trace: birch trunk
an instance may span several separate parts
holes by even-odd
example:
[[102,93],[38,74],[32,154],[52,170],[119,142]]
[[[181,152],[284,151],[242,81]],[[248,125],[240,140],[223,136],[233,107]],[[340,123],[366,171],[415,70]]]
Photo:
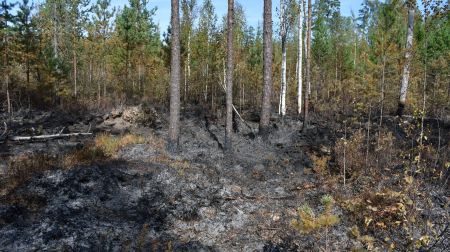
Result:
[[302,14],[303,10],[303,0],[299,0],[299,24],[298,31],[299,29],[298,40],[298,58],[297,69],[298,89],[298,94],[297,98],[298,108],[298,114],[301,114],[302,110],[302,92],[303,86],[302,77],[303,79],[302,72],[302,68],[303,48],[303,44],[302,42],[303,38],[302,33],[303,35],[303,18]]
[[415,1],[409,1],[408,6],[408,20],[407,39],[405,57],[405,63],[403,69],[402,79],[400,92],[400,96],[397,113],[400,116],[402,116],[406,102],[410,73],[410,68],[412,56],[413,36],[414,21],[415,7]]
[[[6,90],[7,98],[7,107],[8,117],[8,121],[11,121],[12,114],[11,103],[9,91],[9,90],[8,86]],[[8,76],[6,76],[7,82],[8,80]]]
[[[209,73],[209,57],[210,59],[209,50],[210,52],[209,45],[209,33],[208,31],[207,40],[207,51],[206,68],[205,85],[204,96],[205,101],[207,101],[208,91]],[[225,79],[224,80],[225,82]]]
[[[191,33],[190,29],[188,33],[187,52],[187,60],[185,68],[185,77],[184,96],[184,100],[186,103],[187,99],[187,94],[189,86],[189,81],[191,74],[191,66],[190,68],[191,60]],[[187,72],[187,77],[186,74],[186,70]]]
[[280,23],[281,21],[281,33],[280,31],[281,39],[282,54],[281,75],[282,73],[281,80],[280,103],[279,109],[279,113],[283,118],[286,114],[286,94],[287,90],[286,65],[287,64],[286,59],[287,61],[286,52],[287,26],[286,21],[287,23],[286,16],[286,5],[285,0],[281,0],[280,2],[281,18]]
[[187,93],[186,91],[187,87],[187,60],[185,61],[184,70],[184,97],[183,99],[185,103],[187,98],[186,92]]
[[74,88],[74,95],[76,99],[78,94],[77,79],[77,57],[75,49],[73,51],[73,72]]

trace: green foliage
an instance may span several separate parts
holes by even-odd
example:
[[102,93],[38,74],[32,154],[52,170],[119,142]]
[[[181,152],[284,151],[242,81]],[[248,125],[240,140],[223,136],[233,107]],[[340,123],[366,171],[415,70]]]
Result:
[[[99,105],[103,103],[139,102],[143,99],[165,104],[167,100],[170,56],[170,26],[161,41],[160,29],[153,19],[157,10],[148,8],[149,0],[129,0],[126,6],[117,10],[111,6],[111,0],[78,1],[47,0],[38,5],[28,0],[22,0],[15,13],[11,2],[3,0],[0,9],[1,20],[0,25],[1,74],[8,76],[10,92],[15,104],[25,104],[29,101],[34,105],[63,105],[73,100],[75,76],[78,84],[77,101]],[[340,3],[336,0],[314,1],[313,11],[312,64],[312,106],[317,111],[367,114],[370,106],[375,111],[392,112],[397,106],[398,88],[404,57],[407,7],[403,1],[364,1],[358,16],[346,17],[340,15]],[[212,0],[182,0],[181,4],[182,94],[183,101],[205,105],[215,110],[220,108],[224,98],[222,88],[226,41],[225,36],[226,27],[225,18],[217,16]],[[448,74],[450,34],[449,15],[443,4],[438,1],[428,1],[425,14],[420,8],[415,17],[414,52],[410,90],[408,94],[408,108],[420,107],[422,100],[422,81],[427,78],[427,115],[445,114],[450,108],[450,101],[446,78]],[[246,108],[259,109],[262,90],[262,26],[249,26],[243,6],[236,2],[234,35],[235,81],[234,95],[237,108],[241,110]],[[297,1],[288,0],[287,5],[287,38],[288,108],[294,108],[296,101],[297,26],[298,14]],[[280,36],[274,36],[274,76],[279,76],[281,69]],[[274,78],[275,93],[272,97],[277,97],[279,78]]]

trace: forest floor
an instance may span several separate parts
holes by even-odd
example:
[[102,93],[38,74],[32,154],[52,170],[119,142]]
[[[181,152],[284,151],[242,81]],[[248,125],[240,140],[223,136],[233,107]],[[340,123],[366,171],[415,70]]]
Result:
[[[435,167],[432,172],[420,172],[422,165],[404,161],[406,156],[415,154],[407,148],[417,130],[405,131],[401,121],[395,118],[385,119],[383,130],[387,138],[378,138],[369,134],[369,142],[388,142],[366,150],[364,142],[352,137],[362,133],[370,125],[369,132],[376,132],[377,122],[362,124],[354,121],[344,128],[342,121],[314,118],[306,134],[301,132],[302,124],[297,118],[272,119],[272,133],[264,140],[255,135],[257,128],[257,116],[249,112],[244,114],[248,127],[236,117],[233,154],[225,154],[221,148],[224,135],[224,120],[205,114],[201,107],[189,107],[184,109],[181,127],[181,151],[175,155],[165,152],[167,112],[153,108],[129,107],[106,112],[81,112],[74,114],[52,111],[24,111],[16,113],[8,125],[8,136],[37,135],[82,132],[93,132],[93,136],[85,136],[36,141],[11,141],[4,135],[0,140],[0,251],[315,251],[385,250],[402,251],[416,249],[446,252],[450,244],[449,170],[442,169],[450,160],[450,125],[428,123],[429,146],[437,146],[437,152],[428,151],[421,158],[422,162]],[[297,208],[307,203],[317,215],[324,209],[320,199],[327,194],[333,196],[332,214],[340,218],[338,224],[304,233],[292,227],[291,221],[298,218]],[[98,137],[118,139],[125,143],[118,148],[94,148],[100,141]],[[346,149],[344,155],[348,174],[345,187],[339,167],[342,161],[340,145],[344,137]],[[142,136],[137,140],[131,137],[124,139],[128,135]]]

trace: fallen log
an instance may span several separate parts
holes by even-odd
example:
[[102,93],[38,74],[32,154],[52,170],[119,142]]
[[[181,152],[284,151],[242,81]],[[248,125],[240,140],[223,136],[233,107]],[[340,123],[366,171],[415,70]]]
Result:
[[9,140],[14,141],[22,141],[41,140],[45,140],[63,138],[69,137],[86,136],[90,136],[94,134],[92,133],[69,133],[67,134],[59,134],[47,135],[27,136],[12,136],[8,137]]

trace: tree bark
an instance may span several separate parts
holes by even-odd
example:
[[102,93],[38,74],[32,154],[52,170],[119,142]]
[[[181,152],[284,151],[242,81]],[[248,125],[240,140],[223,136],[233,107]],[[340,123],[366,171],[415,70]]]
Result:
[[58,29],[59,31],[58,27],[57,12],[57,8],[56,3],[55,1],[52,5],[53,25],[53,42],[52,40],[53,46],[53,53],[55,58],[58,58]]
[[[185,102],[187,99],[187,95],[189,86],[189,82],[191,75],[191,32],[190,29],[188,34],[187,53],[187,77],[185,81],[185,91],[184,89],[185,97]],[[192,13],[191,14],[192,16]]]
[[303,31],[303,18],[302,14],[303,10],[303,0],[299,0],[299,23],[298,32],[299,30],[298,39],[298,64],[297,62],[298,67],[297,71],[298,85],[298,94],[297,98],[298,108],[298,114],[302,114],[302,96],[303,82],[302,77],[303,79],[302,71],[303,45],[302,41],[303,39],[303,35],[302,37]]
[[384,106],[385,94],[385,84],[386,66],[386,56],[384,52],[383,53],[383,58],[382,77],[381,89],[380,112],[380,120],[379,125],[380,129],[381,129],[383,121]]
[[234,4],[234,0],[228,0],[228,6],[227,29],[227,58],[226,81],[226,123],[225,140],[224,149],[230,153],[232,146],[232,131],[233,127],[232,123],[233,109],[233,26]]
[[[8,117],[8,121],[11,121],[12,114],[11,103],[9,91],[9,88],[6,89],[7,99],[7,107]],[[8,75],[6,78],[8,82]]]
[[73,72],[74,88],[74,96],[76,100],[77,98],[78,93],[77,80],[77,57],[75,49],[73,49]]
[[415,6],[415,1],[408,1],[408,20],[407,39],[405,57],[405,63],[403,69],[402,79],[400,91],[400,97],[398,105],[397,115],[401,117],[403,113],[405,107],[408,88],[409,83],[410,69],[411,61],[412,57],[413,35],[414,22]]
[[273,58],[272,51],[273,50],[272,45],[272,0],[264,0],[264,8],[263,41],[263,57],[264,85],[261,116],[259,127],[259,134],[263,136],[267,135],[270,121],[271,111],[272,84],[272,62]]
[[287,81],[286,73],[287,67],[286,47],[287,33],[287,29],[286,8],[286,4],[285,0],[281,0],[280,3],[281,18],[280,22],[281,28],[280,30],[282,55],[281,72],[281,84],[280,99],[279,114],[283,117],[285,116],[286,112],[286,103]]
[[172,29],[171,46],[171,61],[170,84],[170,109],[169,128],[168,151],[174,152],[178,150],[179,146],[179,135],[180,99],[180,32],[179,9],[179,0],[171,0],[171,25]]
[[308,90],[305,92],[304,113],[304,122],[302,132],[306,132],[308,125],[308,121],[309,98],[311,90],[311,34],[312,12],[312,7],[311,0],[308,0],[308,11],[307,32],[307,42],[306,46],[307,50],[306,73],[306,81]]

